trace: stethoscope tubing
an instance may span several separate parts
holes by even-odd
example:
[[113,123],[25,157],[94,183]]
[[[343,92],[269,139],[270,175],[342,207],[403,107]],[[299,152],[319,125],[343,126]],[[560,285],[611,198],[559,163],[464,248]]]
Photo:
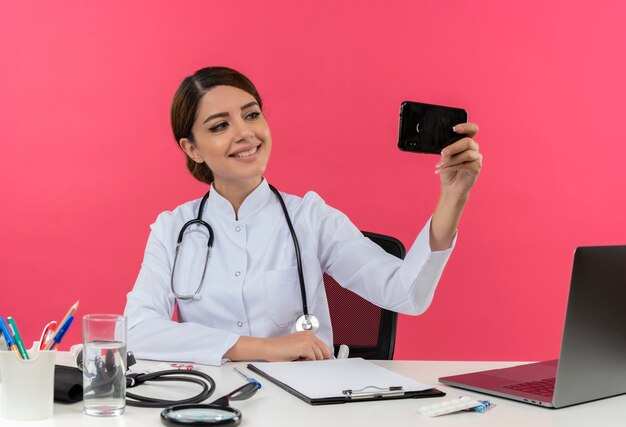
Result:
[[[202,218],[204,207],[210,194],[210,190],[204,196],[201,201],[197,217],[185,223],[181,229],[178,235],[170,282],[172,292],[177,300],[188,300],[197,299],[203,287],[209,258],[211,253],[214,240],[214,233],[212,227],[206,222]],[[199,284],[193,295],[187,296],[178,294],[175,290],[174,281],[176,267],[180,249],[186,229],[193,224],[197,224],[206,227],[209,235],[203,271]]]
[[148,381],[180,381],[194,383],[202,387],[202,391],[198,394],[189,398],[176,401],[160,399],[137,395],[126,391],[126,403],[130,406],[154,408],[159,408],[174,405],[197,403],[203,402],[211,396],[216,388],[215,381],[208,375],[199,371],[166,370],[152,373],[134,375],[134,377],[130,377],[132,385],[127,388],[136,386]]
[[[181,229],[178,236],[174,259],[170,284],[173,295],[178,300],[198,300],[204,283],[209,257],[212,250],[214,239],[214,233],[212,227],[202,219],[204,208],[210,194],[210,189],[202,199],[199,207],[197,217],[185,223]],[[187,228],[193,224],[197,224],[207,228],[209,236],[207,246],[207,251],[202,276],[199,284],[193,295],[183,295],[179,294],[175,291],[174,280],[175,270],[180,248],[182,244],[184,234]],[[285,218],[294,244],[302,303],[303,315],[299,317],[298,322],[303,323],[296,329],[313,330],[314,333],[319,326],[318,320],[313,315],[309,315],[305,283],[301,255],[300,245],[284,201],[278,190],[270,184],[268,184],[270,189],[276,196],[282,209]],[[306,324],[310,326],[303,326]]]
[[286,206],[282,197],[276,188],[268,184],[270,189],[276,196],[281,206],[291,234],[294,245],[296,257],[299,280],[301,295],[303,311],[304,316],[309,316],[306,293],[301,256],[300,246],[294,229],[287,210]]

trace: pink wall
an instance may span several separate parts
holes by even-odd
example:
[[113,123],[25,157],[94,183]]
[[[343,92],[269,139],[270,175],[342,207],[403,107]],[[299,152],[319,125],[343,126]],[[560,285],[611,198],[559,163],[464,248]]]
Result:
[[[429,311],[421,317],[400,317],[396,357],[400,359],[540,359],[558,355],[573,250],[577,245],[626,244],[625,157],[623,102],[626,97],[625,2],[522,1],[426,1],[406,0],[368,6],[365,2],[313,2],[205,1],[9,2],[0,11],[0,287],[0,314],[15,316],[26,340],[37,338],[44,322],[60,317],[76,299],[82,300],[78,313],[122,312],[140,265],[150,225],[159,213],[204,193],[205,189],[185,172],[183,157],[172,139],[168,118],[170,98],[183,77],[206,65],[228,65],[249,74],[264,96],[275,145],[267,178],[282,190],[300,195],[313,188],[330,204],[346,212],[360,228],[398,236],[408,246],[433,210],[439,189],[434,157],[400,153],[396,147],[398,108],[403,99],[465,107],[482,129],[477,139],[485,156],[484,168],[461,224],[460,239]],[[80,328],[73,328],[63,346],[80,341]]]

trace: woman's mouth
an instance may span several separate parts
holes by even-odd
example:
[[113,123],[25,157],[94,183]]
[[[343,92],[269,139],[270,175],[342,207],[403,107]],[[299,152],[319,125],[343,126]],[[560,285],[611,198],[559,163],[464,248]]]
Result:
[[245,158],[250,156],[256,153],[260,145],[255,147],[254,147],[246,151],[241,152],[234,154],[231,155],[231,157],[238,158]]

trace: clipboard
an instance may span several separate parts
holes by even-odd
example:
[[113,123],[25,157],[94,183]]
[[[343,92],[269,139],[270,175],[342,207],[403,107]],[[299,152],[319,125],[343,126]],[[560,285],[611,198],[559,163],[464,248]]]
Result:
[[444,392],[391,371],[360,358],[340,359],[313,361],[283,362],[265,362],[253,363],[246,365],[249,369],[282,388],[291,394],[312,405],[320,405],[382,400],[436,397],[446,396]]

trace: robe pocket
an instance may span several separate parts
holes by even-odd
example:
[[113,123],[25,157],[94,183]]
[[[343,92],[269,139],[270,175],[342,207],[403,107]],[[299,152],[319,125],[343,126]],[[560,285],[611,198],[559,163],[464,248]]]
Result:
[[293,326],[296,320],[302,313],[302,301],[298,276],[298,271],[296,267],[267,271],[264,278],[265,294],[269,315],[276,325],[282,328]]

